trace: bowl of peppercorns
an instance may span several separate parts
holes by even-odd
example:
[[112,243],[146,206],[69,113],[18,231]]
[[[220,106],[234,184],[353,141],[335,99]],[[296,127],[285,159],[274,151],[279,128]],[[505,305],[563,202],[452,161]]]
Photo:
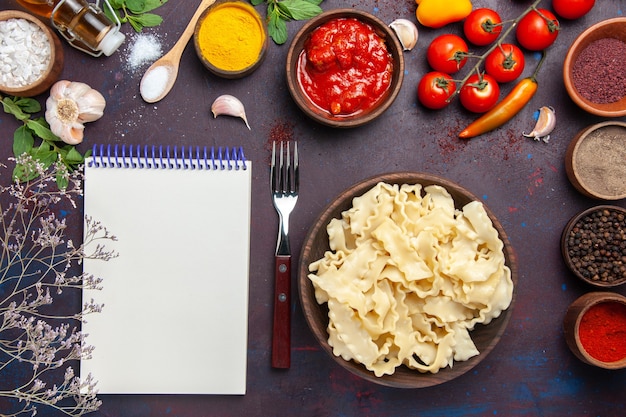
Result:
[[570,219],[563,231],[561,242],[562,255],[565,262],[574,275],[583,281],[599,288],[615,287],[626,282],[626,209],[618,206],[606,205],[601,205],[584,210]]

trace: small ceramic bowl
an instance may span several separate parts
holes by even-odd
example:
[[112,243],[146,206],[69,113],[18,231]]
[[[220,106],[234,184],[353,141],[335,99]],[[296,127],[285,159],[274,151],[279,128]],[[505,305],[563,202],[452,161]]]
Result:
[[[604,369],[615,370],[626,368],[626,353],[622,356],[617,352],[626,352],[626,339],[622,336],[626,330],[626,297],[616,293],[608,292],[590,292],[580,297],[569,306],[563,322],[564,336],[568,346],[575,356],[584,363]],[[609,316],[609,320],[605,320],[603,325],[594,325],[594,317],[602,317],[603,313]],[[615,327],[620,330],[612,334],[604,330],[603,326]],[[589,336],[591,328],[593,332],[593,337]]]
[[[265,57],[268,46],[268,37],[265,23],[261,17],[249,3],[238,1],[217,1],[202,13],[195,27],[193,36],[195,49],[198,57],[205,67],[214,74],[223,78],[234,79],[245,77],[255,71],[262,63]],[[229,20],[226,18],[234,14],[236,19]]]
[[602,200],[618,200],[626,198],[626,166],[625,162],[626,136],[626,123],[615,121],[606,121],[588,127],[580,131],[570,142],[566,151],[565,162],[566,173],[573,186],[580,192],[589,197]]
[[[330,250],[327,226],[332,219],[340,219],[342,213],[352,207],[354,198],[362,195],[381,181],[390,184],[420,184],[424,187],[431,185],[443,186],[453,198],[456,208],[460,209],[470,202],[478,200],[472,193],[451,181],[436,175],[416,172],[398,172],[381,175],[364,180],[346,189],[324,209],[309,230],[302,247],[298,276],[298,291],[305,319],[315,338],[323,349],[337,364],[357,376],[373,383],[394,388],[423,388],[438,385],[454,379],[468,372],[482,361],[496,345],[503,335],[513,311],[513,303],[497,318],[486,325],[477,324],[470,334],[479,354],[464,361],[455,361],[453,365],[440,370],[436,373],[422,373],[404,366],[397,367],[392,375],[377,376],[355,361],[349,361],[335,355],[328,339],[329,310],[327,304],[318,305],[314,287],[308,276],[310,264],[324,257],[325,252]],[[485,210],[504,245],[503,249],[506,265],[510,268],[513,284],[517,286],[517,265],[514,251],[502,226],[486,205]]]
[[[590,100],[590,94],[584,94],[577,85],[575,73],[575,66],[580,55],[592,43],[601,39],[610,38],[614,38],[626,43],[626,17],[619,17],[602,21],[590,27],[581,33],[575,40],[570,47],[566,55],[563,67],[563,77],[565,86],[568,93],[571,98],[579,107],[588,112],[595,115],[605,117],[621,117],[626,115],[626,96],[621,97],[619,100],[607,103],[598,103]],[[586,78],[593,80],[600,78],[589,73]],[[593,88],[597,88],[598,83],[595,83]]]
[[[289,92],[297,105],[307,116],[324,125],[340,128],[350,128],[364,125],[372,121],[384,113],[394,101],[400,90],[404,74],[404,64],[403,49],[395,33],[382,21],[369,13],[353,9],[336,9],[323,13],[307,22],[294,37],[288,51],[286,63],[286,74]],[[393,69],[391,83],[385,95],[370,109],[350,115],[332,115],[329,110],[321,108],[315,104],[304,91],[299,80],[299,65],[304,47],[312,32],[322,25],[335,19],[354,18],[369,25],[384,41],[393,63]]]
[[563,230],[561,238],[561,250],[564,261],[574,275],[585,282],[599,288],[607,288],[621,285],[626,282],[626,263],[622,262],[626,254],[626,250],[624,237],[626,233],[626,209],[618,206],[600,205],[585,210],[572,217]]
[[[0,21],[7,21],[10,19],[22,19],[34,24],[44,33],[48,40],[50,47],[50,55],[47,68],[42,72],[37,80],[29,84],[17,87],[15,86],[3,85],[0,77],[0,90],[6,94],[21,97],[30,97],[38,95],[46,91],[58,80],[63,69],[64,59],[63,49],[59,37],[46,25],[43,22],[32,15],[21,11],[13,10],[0,11]],[[0,76],[5,75],[0,73]]]

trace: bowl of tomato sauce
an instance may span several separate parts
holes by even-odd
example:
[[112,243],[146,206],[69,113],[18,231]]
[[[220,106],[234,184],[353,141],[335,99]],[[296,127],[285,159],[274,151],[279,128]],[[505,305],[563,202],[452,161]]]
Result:
[[366,12],[355,9],[336,9],[323,13],[307,22],[294,37],[289,49],[286,62],[286,73],[289,91],[296,104],[304,113],[317,122],[331,127],[346,128],[361,126],[372,121],[381,115],[392,105],[400,90],[404,74],[404,59],[401,45],[393,31],[380,19]]

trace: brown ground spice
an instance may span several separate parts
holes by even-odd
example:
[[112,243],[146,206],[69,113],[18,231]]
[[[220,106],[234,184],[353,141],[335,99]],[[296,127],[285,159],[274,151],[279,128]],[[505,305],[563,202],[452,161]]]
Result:
[[615,102],[626,96],[626,43],[616,38],[604,38],[592,42],[579,54],[572,68],[572,78],[574,86],[583,97],[592,102],[602,104]]
[[618,126],[606,126],[591,133],[580,143],[575,161],[581,183],[589,189],[606,196],[622,195],[626,193],[626,128]]

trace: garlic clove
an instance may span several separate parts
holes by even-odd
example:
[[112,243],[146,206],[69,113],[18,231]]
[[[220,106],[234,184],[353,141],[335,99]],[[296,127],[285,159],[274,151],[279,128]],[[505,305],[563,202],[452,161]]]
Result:
[[227,115],[236,117],[240,117],[245,123],[249,130],[251,130],[247,120],[244,107],[240,100],[235,97],[231,95],[222,95],[217,97],[211,106],[211,110],[215,118],[220,115]]
[[554,129],[556,125],[556,113],[554,108],[549,106],[544,106],[539,109],[539,115],[535,126],[531,132],[527,134],[522,131],[522,135],[529,138],[532,138],[536,141],[542,140],[547,144],[550,138],[550,134]]
[[395,33],[399,40],[402,46],[405,51],[409,51],[414,48],[417,42],[418,38],[418,29],[414,23],[406,19],[395,19],[389,26]]

